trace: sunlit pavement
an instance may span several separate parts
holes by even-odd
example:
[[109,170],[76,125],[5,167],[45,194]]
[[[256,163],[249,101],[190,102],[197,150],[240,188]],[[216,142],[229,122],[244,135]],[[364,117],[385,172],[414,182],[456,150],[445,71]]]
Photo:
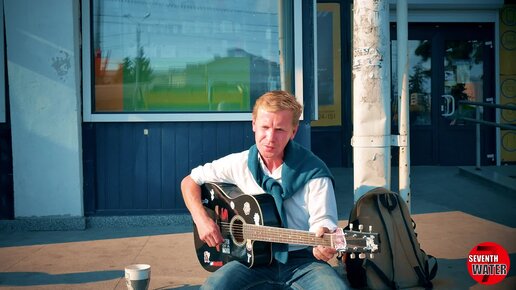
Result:
[[[172,226],[135,227],[131,228],[115,225],[111,228],[89,228],[83,231],[31,231],[0,232],[0,289],[126,289],[124,278],[124,266],[135,263],[146,263],[152,266],[150,289],[198,289],[209,274],[198,263],[194,249],[191,227],[188,223]],[[516,289],[516,278],[514,264],[506,278],[498,284],[490,286],[477,284],[468,274],[466,259],[471,249],[478,244],[487,241],[498,243],[506,249],[510,256],[511,262],[516,263],[516,193],[460,174],[457,167],[414,167],[411,174],[412,210],[421,247],[428,253],[438,258],[439,268],[437,276],[434,280],[434,289]],[[352,168],[335,168],[337,202],[342,226],[346,225],[353,198]],[[393,189],[396,189],[397,174],[393,168]],[[335,259],[332,263],[339,270]]]

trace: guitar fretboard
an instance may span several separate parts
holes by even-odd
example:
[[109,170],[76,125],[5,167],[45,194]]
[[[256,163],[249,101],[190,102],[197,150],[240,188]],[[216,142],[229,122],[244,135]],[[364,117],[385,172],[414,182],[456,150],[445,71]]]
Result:
[[279,243],[293,244],[315,246],[320,245],[330,247],[334,246],[334,234],[326,234],[321,237],[316,237],[314,233],[298,230],[289,229],[245,224],[243,227],[243,238],[252,240]]
[[338,227],[335,233],[326,233],[321,237],[317,237],[314,233],[306,231],[266,226],[241,223],[229,223],[223,222],[221,225],[221,230],[223,234],[230,234],[238,243],[242,243],[247,240],[276,243],[292,244],[312,246],[316,246],[320,245],[334,248],[339,251],[352,252],[373,252],[377,250],[374,243],[374,233],[366,233],[350,231],[344,231]]

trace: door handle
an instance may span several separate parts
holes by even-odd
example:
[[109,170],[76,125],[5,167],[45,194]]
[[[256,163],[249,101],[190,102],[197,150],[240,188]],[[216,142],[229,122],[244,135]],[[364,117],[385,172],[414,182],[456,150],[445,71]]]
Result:
[[441,105],[441,110],[442,114],[441,115],[445,117],[451,116],[454,114],[455,110],[455,100],[453,96],[449,95],[442,95],[441,97],[445,99],[446,104],[443,108],[443,105]]

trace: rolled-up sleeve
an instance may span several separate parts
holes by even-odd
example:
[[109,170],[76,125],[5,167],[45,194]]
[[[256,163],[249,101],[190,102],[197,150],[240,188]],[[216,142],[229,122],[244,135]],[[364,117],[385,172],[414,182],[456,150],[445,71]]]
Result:
[[330,178],[325,177],[313,179],[306,185],[308,190],[307,203],[307,208],[309,215],[309,226],[311,232],[315,232],[318,227],[326,227],[332,231],[333,231],[337,228],[338,216],[335,195],[333,185]]
[[246,168],[247,155],[248,155],[247,151],[228,155],[216,160],[194,168],[191,171],[190,176],[199,186],[207,182],[222,182],[235,184],[239,180],[240,180],[245,172]]

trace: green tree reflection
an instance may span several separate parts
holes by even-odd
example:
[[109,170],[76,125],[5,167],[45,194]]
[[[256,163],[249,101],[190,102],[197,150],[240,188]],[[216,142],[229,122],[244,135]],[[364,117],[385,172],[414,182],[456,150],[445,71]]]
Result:
[[151,67],[150,57],[145,57],[143,48],[140,48],[138,56],[134,58],[126,57],[123,59],[121,68],[123,77],[124,90],[124,111],[133,111],[144,110],[147,108],[144,95],[146,88],[153,78],[153,71]]

